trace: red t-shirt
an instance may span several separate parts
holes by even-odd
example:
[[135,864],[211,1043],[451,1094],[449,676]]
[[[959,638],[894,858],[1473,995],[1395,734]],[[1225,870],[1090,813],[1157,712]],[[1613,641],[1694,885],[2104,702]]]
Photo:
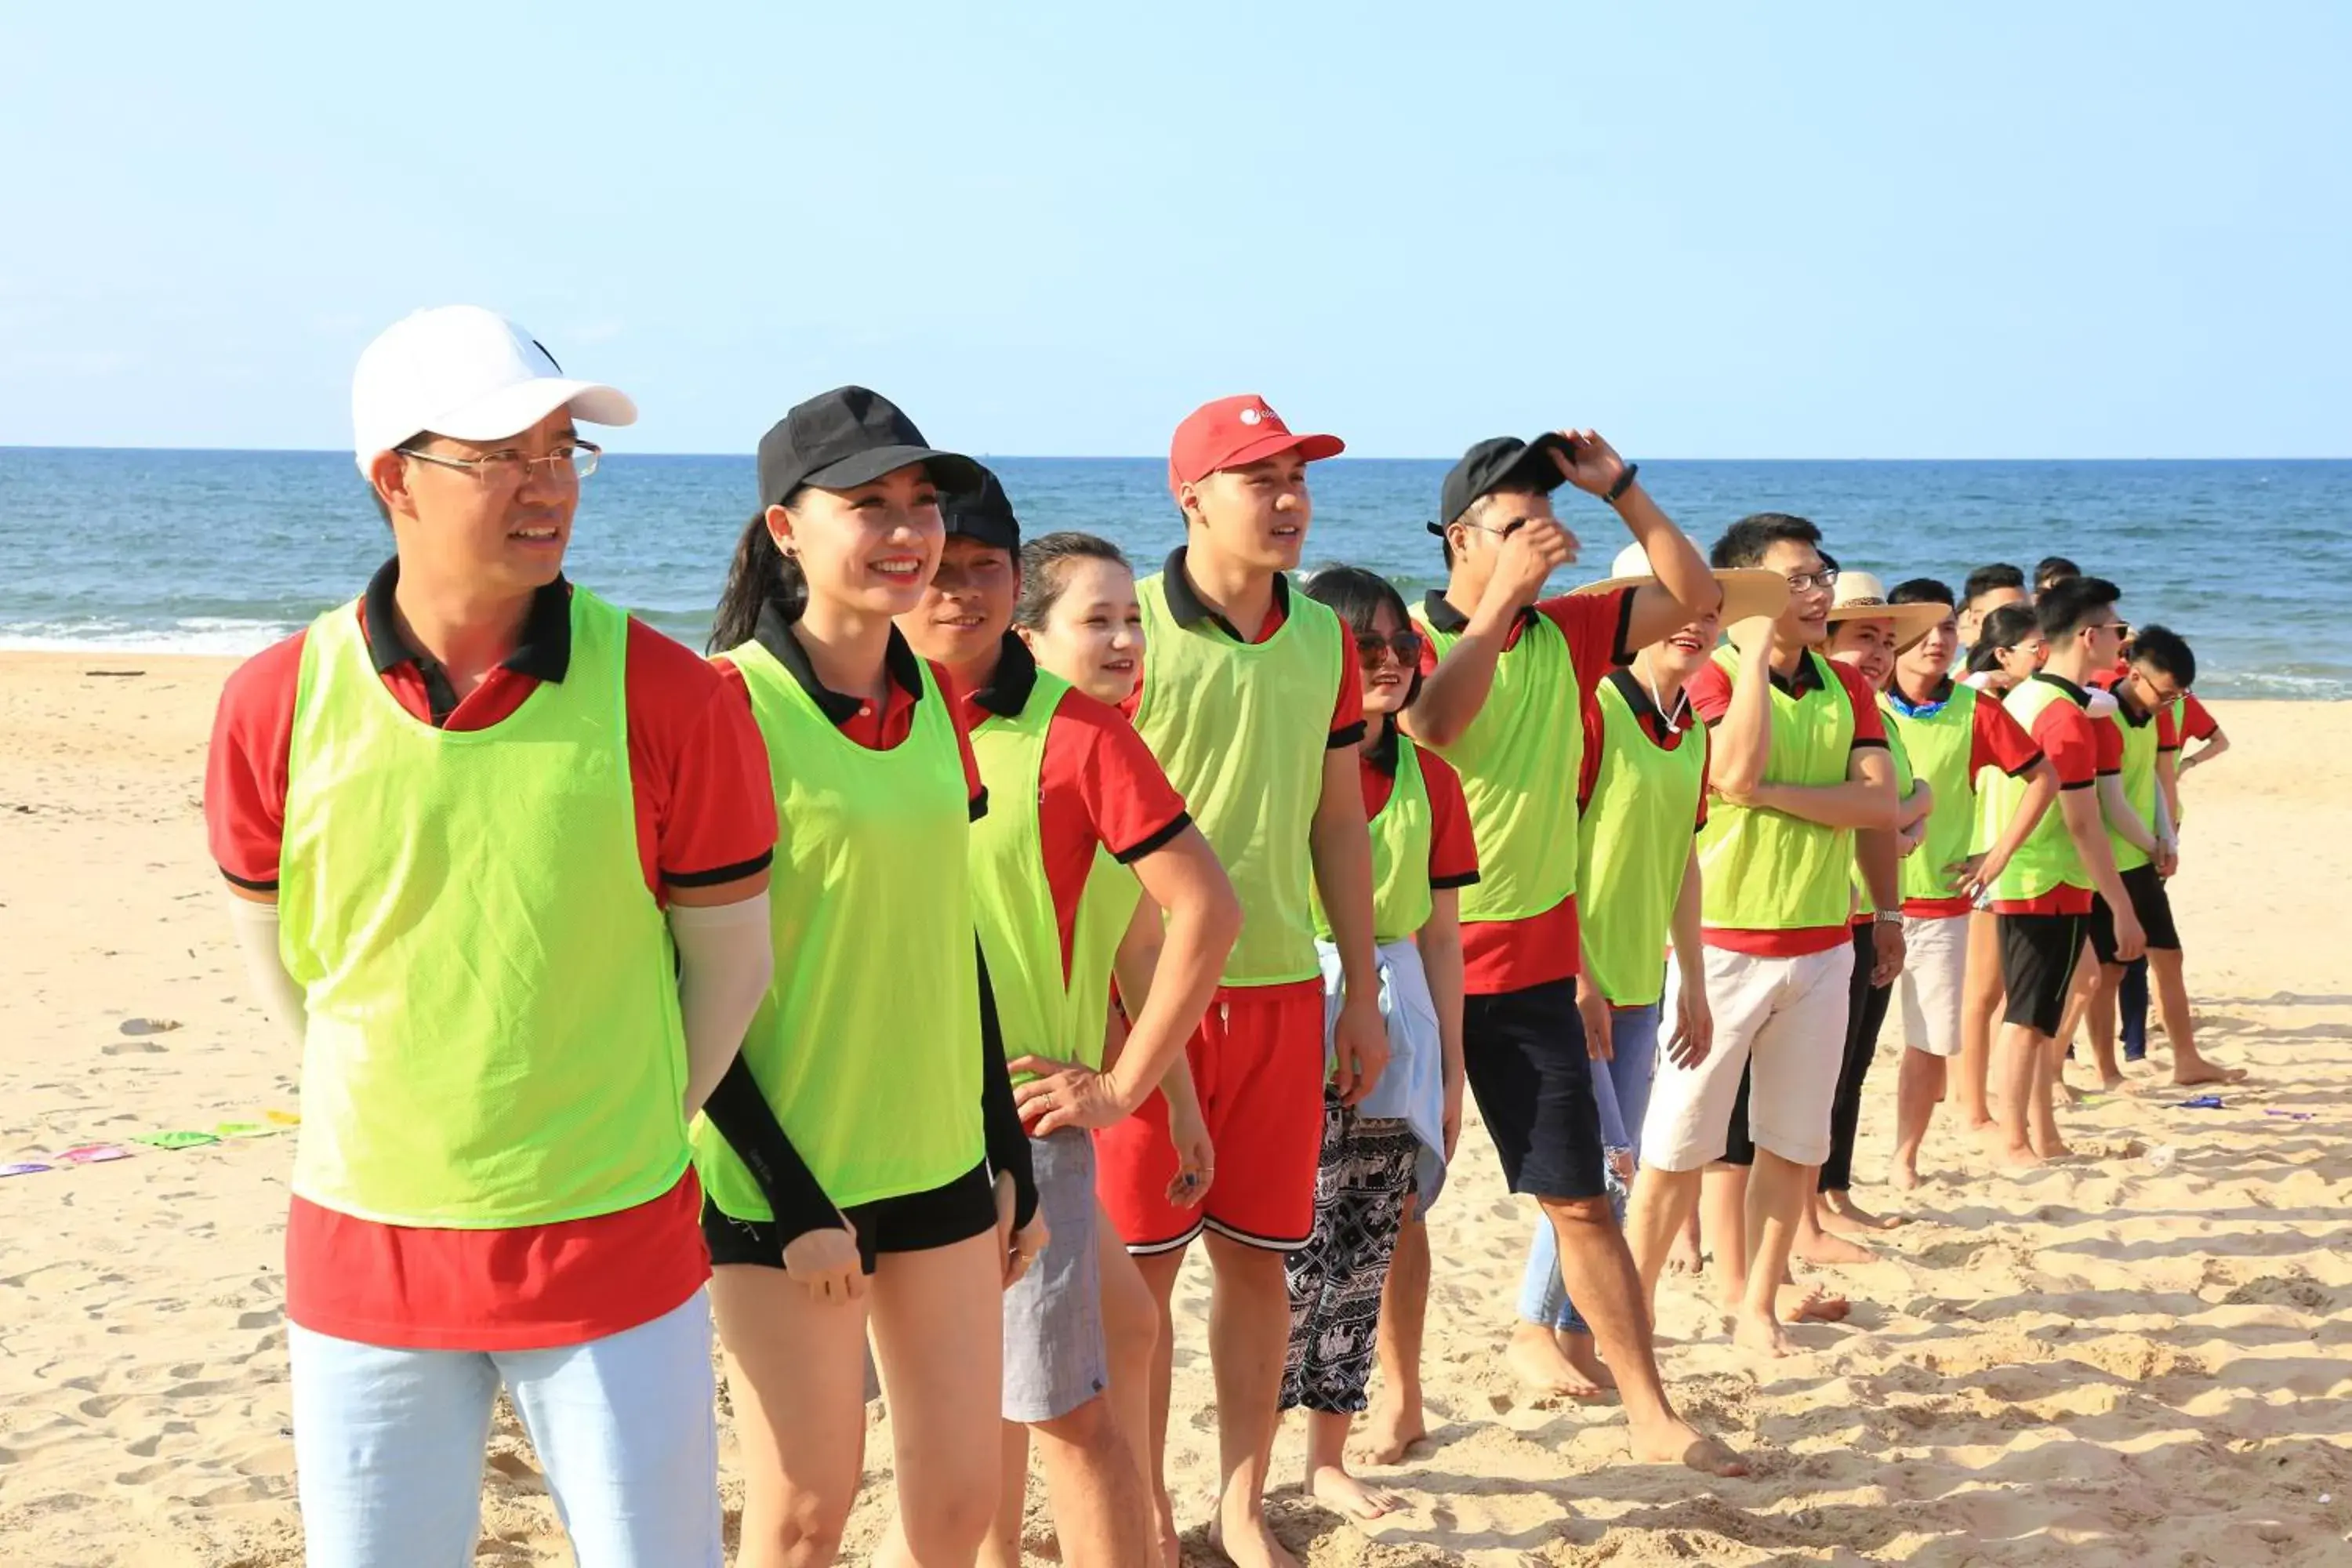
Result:
[[2220,727],[2200,700],[2191,692],[2181,698],[2182,710],[2179,727],[2180,742],[2209,740],[2220,731]]
[[[1477,881],[1478,860],[1459,776],[1451,766],[1424,746],[1416,753],[1431,809],[1431,844],[1428,868],[1429,884],[1433,889],[1457,889]],[[1394,762],[1364,751],[1360,753],[1360,774],[1368,820],[1387,805],[1394,788]]]
[[[548,1226],[496,1230],[441,1229],[376,1225],[293,1196],[287,1231],[288,1317],[306,1329],[334,1337],[415,1349],[516,1350],[578,1343],[631,1328],[677,1308],[708,1279],[709,1264],[698,1228],[699,1187],[690,1171],[663,1197],[611,1214]],[[657,900],[668,886],[718,886],[766,869],[777,834],[764,746],[743,713],[721,698],[716,672],[693,652],[632,619],[625,645],[627,739],[642,873]],[[250,658],[229,678],[219,702],[207,764],[205,806],[211,850],[227,878],[254,890],[276,889],[303,632]],[[560,579],[536,604],[524,645],[445,715],[444,728],[463,731],[492,728],[568,661],[568,613]],[[411,658],[386,666],[393,645],[374,637],[385,686],[412,715],[431,721],[438,676]],[[562,625],[562,657],[553,656],[546,634]],[[370,593],[389,595],[390,577],[382,574]]]
[[[1465,992],[1471,994],[1500,994],[1570,978],[1580,969],[1580,936],[1577,898],[1572,894],[1547,911],[1517,920],[1463,922]],[[1629,589],[1604,594],[1566,595],[1540,601],[1521,616],[1506,635],[1503,658],[1515,649],[1536,615],[1552,622],[1566,640],[1580,689],[1577,700],[1610,670],[1626,662],[1633,651],[1623,645],[1633,593]],[[1423,643],[1423,673],[1433,672],[1438,661],[1433,643]],[[1575,781],[1561,778],[1558,787],[1575,788]]]
[[[1884,718],[1873,690],[1855,668],[1824,657],[1822,660],[1838,681],[1834,693],[1820,682],[1815,660],[1807,658],[1793,679],[1772,673],[1774,687],[1802,700],[1835,700],[1842,697],[1853,712],[1850,752],[1887,746]],[[1831,926],[1757,930],[1705,926],[1701,940],[1707,946],[1762,956],[1798,957],[1828,951],[1852,940],[1849,922]],[[1732,670],[1710,659],[1686,685],[1686,697],[1694,710],[1711,726],[1719,723],[1729,709],[1733,689]],[[1791,782],[1810,786],[1830,786],[1847,782],[1847,770],[1842,767],[1835,776]]]
[[[1073,688],[1063,692],[1048,722],[1041,764],[1038,813],[1042,856],[1059,931],[1065,980],[1068,979],[1078,906],[1099,849],[1108,849],[1121,864],[1131,864],[1169,844],[1192,823],[1184,803],[1144,742],[1117,709]],[[975,727],[994,711],[995,690],[967,693],[962,703],[965,728]],[[1029,682],[1022,680],[1017,694],[1025,706]]]
[[[2113,723],[2093,721],[2069,690],[2063,698],[2045,704],[2032,722],[2031,737],[2055,770],[2061,791],[2095,788],[2100,773],[2120,770],[2121,735]],[[1995,900],[1995,913],[2081,915],[2092,910],[2092,891],[2063,882],[2050,891],[2032,900]],[[2062,809],[2054,802],[2050,810]]]
[[[2032,739],[1999,701],[1980,693],[1972,710],[1970,753],[1966,775],[1972,784],[1981,770],[1990,765],[2013,777],[2030,770],[2042,756]],[[1969,914],[1972,903],[1966,896],[1946,899],[1906,899],[1901,909],[1907,915],[1929,918],[1949,918]]]

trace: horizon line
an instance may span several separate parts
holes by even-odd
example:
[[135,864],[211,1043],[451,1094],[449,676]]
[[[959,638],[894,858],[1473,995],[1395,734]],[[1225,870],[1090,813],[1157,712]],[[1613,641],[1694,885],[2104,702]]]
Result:
[[[2158,462],[2206,463],[2352,463],[2352,455],[2305,455],[2282,453],[2263,455],[1874,457],[1650,455],[1638,460],[1663,463],[2137,463]],[[222,455],[350,457],[350,449],[290,447],[129,446],[100,443],[0,443],[0,452],[177,453]],[[980,450],[965,454],[982,460],[1083,462],[1165,462],[1164,455],[1001,452]],[[752,454],[730,451],[607,451],[607,458],[727,458],[753,461]],[[1387,456],[1351,453],[1318,460],[1323,463],[1451,462],[1458,459],[1443,454]]]

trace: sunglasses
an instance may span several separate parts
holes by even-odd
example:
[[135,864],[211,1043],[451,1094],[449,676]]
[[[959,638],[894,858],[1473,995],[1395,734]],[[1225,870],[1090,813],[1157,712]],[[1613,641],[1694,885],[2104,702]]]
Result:
[[1385,639],[1372,634],[1360,633],[1354,638],[1360,661],[1368,664],[1377,662],[1384,651],[1393,654],[1400,663],[1410,668],[1418,663],[1423,640],[1416,631],[1402,630]]

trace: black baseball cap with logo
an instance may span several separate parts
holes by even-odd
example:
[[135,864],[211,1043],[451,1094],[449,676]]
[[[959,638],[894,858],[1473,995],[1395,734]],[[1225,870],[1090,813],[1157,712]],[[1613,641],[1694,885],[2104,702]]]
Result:
[[916,425],[890,400],[866,388],[853,385],[835,389],[796,405],[761,438],[756,466],[761,507],[779,504],[805,484],[840,490],[868,483],[899,468],[917,463],[925,464],[934,483],[949,494],[979,489],[985,470],[970,458],[929,447]]
[[947,533],[971,537],[986,545],[1001,548],[1018,555],[1021,542],[1019,523],[999,479],[983,466],[975,464],[981,478],[976,489],[951,492],[942,497],[941,509]]
[[1485,495],[1507,489],[1549,494],[1564,482],[1564,475],[1550,455],[1555,451],[1567,453],[1566,442],[1555,433],[1545,433],[1530,443],[1508,436],[1488,438],[1473,445],[1447,474],[1442,483],[1440,520],[1427,525],[1429,532],[1439,536]]

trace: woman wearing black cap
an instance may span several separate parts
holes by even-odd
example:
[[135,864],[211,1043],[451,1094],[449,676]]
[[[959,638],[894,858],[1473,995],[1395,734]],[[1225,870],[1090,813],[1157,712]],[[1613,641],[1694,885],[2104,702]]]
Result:
[[967,867],[969,826],[986,799],[945,675],[915,655],[891,620],[919,602],[942,552],[940,491],[978,484],[977,464],[929,447],[911,421],[877,394],[849,386],[798,405],[760,443],[761,510],[740,539],[713,628],[721,675],[742,690],[765,740],[782,828],[772,902],[776,975],[734,1068],[694,1132],[719,1321],[748,1477],[740,1562],[747,1568],[826,1563],[834,1559],[861,1476],[866,1331],[892,1411],[898,1517],[877,1563],[971,1563],[997,1499],[1002,1289],[1023,1273],[1045,1242],[1029,1160],[977,951]]

